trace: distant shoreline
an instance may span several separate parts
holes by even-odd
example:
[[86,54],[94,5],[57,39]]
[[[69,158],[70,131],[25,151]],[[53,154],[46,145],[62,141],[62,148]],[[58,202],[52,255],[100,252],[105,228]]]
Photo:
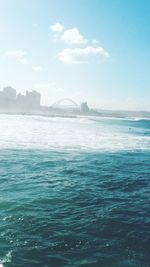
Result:
[[75,118],[78,116],[74,115],[60,114],[48,114],[40,113],[36,112],[38,113],[26,112],[4,112],[0,111],[0,115],[14,115],[29,116],[37,116],[50,117],[54,117],[69,118]]
[[47,113],[42,112],[37,110],[38,111],[2,111],[1,109],[0,114],[1,115],[12,115],[31,116],[39,116],[53,118],[57,118],[55,117],[62,118],[70,118],[87,117],[109,118],[120,119],[135,119],[139,120],[146,119],[150,120],[150,112],[131,111],[124,111],[120,112],[116,111],[108,111],[94,112],[94,111],[86,113],[77,113],[68,114],[64,112],[63,114],[62,111],[61,111],[54,113],[51,112]]

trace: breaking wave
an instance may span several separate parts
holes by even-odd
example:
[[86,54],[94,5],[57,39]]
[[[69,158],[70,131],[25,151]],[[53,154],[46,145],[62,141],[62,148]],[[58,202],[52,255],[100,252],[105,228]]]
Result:
[[137,149],[150,150],[150,121],[146,120],[137,120],[107,119],[92,117],[62,118],[52,117],[32,116],[10,115],[0,115],[0,148],[27,149],[47,149],[51,150],[56,149],[71,149],[111,151],[124,150],[135,150]]

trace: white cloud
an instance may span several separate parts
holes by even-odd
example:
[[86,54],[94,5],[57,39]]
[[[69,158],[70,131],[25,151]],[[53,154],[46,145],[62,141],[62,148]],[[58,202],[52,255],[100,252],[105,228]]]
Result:
[[92,44],[98,44],[100,42],[98,40],[94,39],[92,40]]
[[64,63],[69,64],[74,64],[86,62],[89,57],[89,56],[94,55],[99,55],[99,56],[108,58],[109,56],[109,54],[104,48],[100,47],[95,47],[89,46],[85,48],[72,48],[74,49],[68,48],[64,49],[63,51],[58,54],[58,59]]
[[34,71],[38,72],[43,70],[42,66],[34,66],[33,69]]
[[64,42],[70,44],[68,43],[73,44],[82,44],[87,43],[87,40],[82,36],[77,28],[73,28],[71,29],[65,30],[61,37],[61,38]]
[[8,52],[7,50],[7,55],[12,57],[19,58],[24,57],[26,53],[24,51],[20,50],[9,50]]
[[25,52],[21,50],[10,50],[6,52],[6,55],[11,58],[21,63],[22,64],[28,64],[28,61],[26,57],[26,52]]
[[21,58],[19,58],[18,61],[22,64],[28,64],[29,63],[27,59],[28,58],[23,57]]
[[54,23],[56,24],[50,26],[50,29],[54,32],[58,32],[59,33],[63,31],[64,30],[64,26],[58,22]]

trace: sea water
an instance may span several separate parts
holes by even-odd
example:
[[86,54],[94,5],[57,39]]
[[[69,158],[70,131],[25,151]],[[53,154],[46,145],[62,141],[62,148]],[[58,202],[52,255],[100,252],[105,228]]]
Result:
[[35,267],[79,267],[150,267],[150,121],[142,119],[113,119],[93,117],[61,118],[52,118],[36,116],[0,115],[0,266],[9,267]]

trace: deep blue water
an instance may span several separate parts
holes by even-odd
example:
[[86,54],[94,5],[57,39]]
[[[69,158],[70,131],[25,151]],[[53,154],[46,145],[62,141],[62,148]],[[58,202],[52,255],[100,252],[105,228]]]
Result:
[[149,159],[150,153],[141,151],[133,152],[121,152],[113,153],[95,152],[91,153],[43,151],[39,150],[3,150],[0,154],[0,246],[0,258],[3,265],[8,267],[13,266],[52,266],[115,267],[126,267],[130,266],[145,267],[150,267],[150,176]]

